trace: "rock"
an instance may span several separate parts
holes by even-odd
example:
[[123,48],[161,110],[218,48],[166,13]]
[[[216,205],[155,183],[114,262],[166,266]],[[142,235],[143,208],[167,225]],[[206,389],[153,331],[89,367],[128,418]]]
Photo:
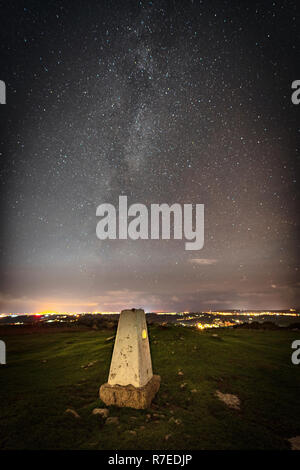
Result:
[[106,342],[112,341],[115,337],[116,336],[111,336],[105,339]]
[[86,365],[83,365],[80,367],[85,369],[93,366],[97,361],[97,360],[93,361],[92,361]]
[[168,434],[166,435],[165,436],[165,440],[168,441],[172,434]]
[[95,415],[99,415],[103,418],[106,419],[109,415],[109,410],[105,408],[96,408],[92,410],[92,414]]
[[118,425],[119,423],[119,418],[117,417],[108,417],[106,420],[105,424],[111,425],[110,424]]
[[176,418],[172,417],[169,419],[169,423],[173,423],[177,425],[180,425],[182,422],[179,418],[175,419]]
[[218,334],[212,334],[212,337],[218,337]]
[[193,389],[192,388],[191,393],[196,393],[199,391],[197,389]]
[[239,410],[240,408],[240,400],[236,395],[230,394],[224,394],[221,392],[217,390],[216,392],[216,396],[224,403],[229,407],[233,409]]
[[90,367],[94,365],[97,361],[95,361],[97,360],[93,361],[87,364],[87,367]]
[[300,436],[298,436],[288,439],[289,442],[291,446],[292,451],[293,450],[298,450],[299,452],[300,448]]
[[65,410],[65,414],[66,413],[72,414],[75,418],[78,418],[76,419],[80,418],[80,415],[74,410],[70,408],[69,408]]
[[182,383],[181,385],[180,383],[180,388],[183,389],[185,389],[187,385],[187,383]]
[[184,374],[182,370],[179,370],[178,372],[178,376],[183,376]]

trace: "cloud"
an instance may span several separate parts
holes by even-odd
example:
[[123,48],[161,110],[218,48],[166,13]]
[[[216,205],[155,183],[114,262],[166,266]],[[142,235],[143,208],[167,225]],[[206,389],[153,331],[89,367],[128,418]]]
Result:
[[217,263],[217,260],[215,259],[190,259],[189,262],[193,264],[204,265],[212,265]]

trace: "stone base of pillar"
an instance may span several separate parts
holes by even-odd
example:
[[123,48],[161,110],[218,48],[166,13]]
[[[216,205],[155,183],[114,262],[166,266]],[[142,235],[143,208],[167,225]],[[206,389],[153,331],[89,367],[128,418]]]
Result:
[[119,385],[111,385],[107,383],[101,385],[99,394],[101,399],[107,406],[114,405],[120,407],[128,407],[138,409],[144,409],[149,408],[153,399],[160,387],[161,377],[158,375],[154,375],[144,387],[135,387],[132,385],[123,386]]

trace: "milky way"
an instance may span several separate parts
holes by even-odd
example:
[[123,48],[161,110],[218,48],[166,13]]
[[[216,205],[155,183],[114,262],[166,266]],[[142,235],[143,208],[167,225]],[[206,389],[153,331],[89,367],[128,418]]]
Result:
[[[1,7],[4,23],[0,35],[1,78],[7,86],[7,105],[0,105],[1,133],[0,137],[3,241],[1,248],[1,311],[19,312],[48,310],[67,311],[105,311],[140,306],[148,311],[163,310],[175,311],[226,308],[287,308],[299,305],[299,240],[297,206],[299,202],[299,125],[300,109],[291,102],[291,83],[299,77],[299,14],[295,2],[234,2],[230,1],[76,2],[13,2]],[[183,242],[176,240],[98,240],[96,236],[96,207],[105,202],[117,205],[119,195],[127,195],[129,203],[205,204],[205,241],[203,250],[192,252],[185,251]]]

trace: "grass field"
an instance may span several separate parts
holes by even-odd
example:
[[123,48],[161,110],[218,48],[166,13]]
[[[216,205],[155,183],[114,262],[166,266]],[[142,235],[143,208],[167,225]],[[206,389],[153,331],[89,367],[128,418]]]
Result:
[[[218,330],[217,337],[212,336],[212,332],[176,327],[164,328],[152,325],[149,330],[154,373],[160,374],[163,382],[150,410],[142,410],[110,408],[110,416],[119,418],[119,424],[107,424],[98,416],[91,415],[94,408],[104,406],[98,397],[99,386],[107,380],[113,345],[113,340],[106,340],[114,334],[110,330],[45,329],[37,328],[35,333],[2,328],[0,336],[7,344],[7,365],[0,367],[0,449],[290,449],[288,438],[300,435],[300,367],[291,364],[291,342],[299,337],[299,331],[282,331]],[[240,410],[231,409],[216,397],[216,390],[237,395],[240,400]],[[80,419],[66,412],[67,407],[76,410]],[[180,368],[184,375],[177,375]],[[94,361],[89,367],[82,367]]]

